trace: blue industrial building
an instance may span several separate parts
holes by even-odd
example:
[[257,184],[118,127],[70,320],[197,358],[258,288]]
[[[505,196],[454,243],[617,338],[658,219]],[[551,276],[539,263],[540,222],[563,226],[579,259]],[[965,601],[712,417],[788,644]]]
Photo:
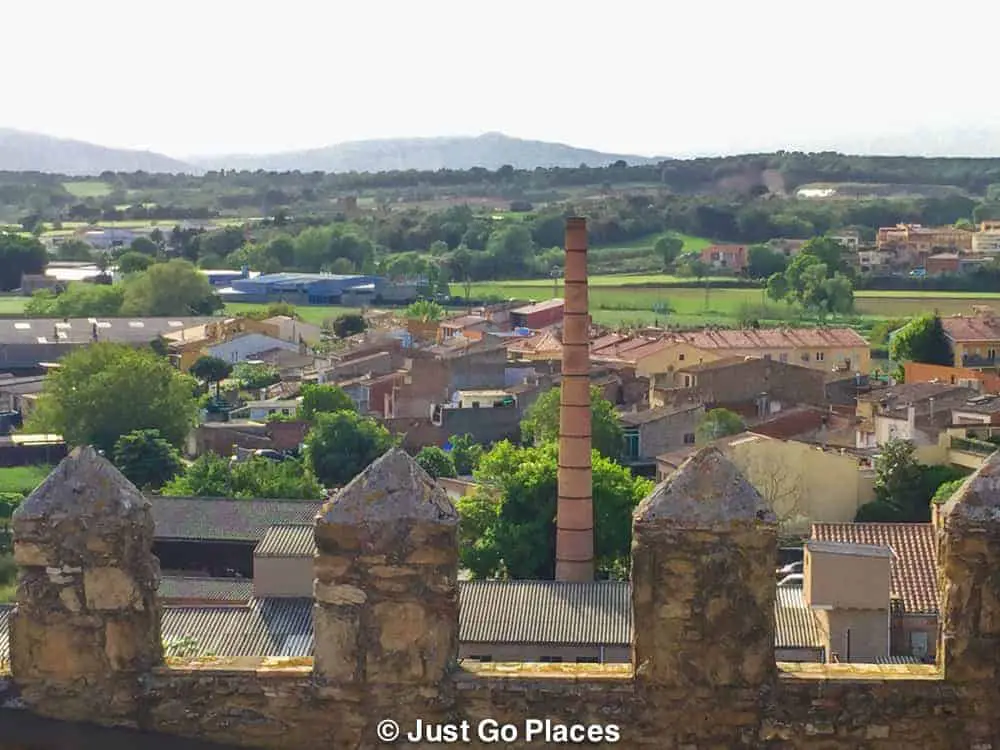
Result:
[[229,287],[221,290],[218,294],[227,302],[269,303],[278,301],[302,305],[335,305],[340,304],[354,306],[387,302],[409,302],[416,298],[416,288],[393,285],[382,277],[363,275],[348,275],[301,273],[275,273],[249,278],[234,279]]

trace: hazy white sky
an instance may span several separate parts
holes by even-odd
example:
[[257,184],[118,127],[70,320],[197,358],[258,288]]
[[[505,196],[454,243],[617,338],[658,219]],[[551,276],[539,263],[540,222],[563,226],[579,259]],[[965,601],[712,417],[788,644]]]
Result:
[[631,154],[674,155],[795,147],[798,142],[835,142],[848,135],[944,127],[1000,127],[1000,103],[995,85],[996,48],[991,31],[1000,19],[1000,3],[988,0],[951,0],[946,3],[893,0],[839,0],[832,2],[717,0],[508,0],[502,3],[467,0],[281,0],[178,0],[154,4],[120,0],[2,0],[0,59],[6,91],[0,102],[0,125],[119,147],[147,148],[172,155],[290,150],[368,138],[477,134],[488,131]]

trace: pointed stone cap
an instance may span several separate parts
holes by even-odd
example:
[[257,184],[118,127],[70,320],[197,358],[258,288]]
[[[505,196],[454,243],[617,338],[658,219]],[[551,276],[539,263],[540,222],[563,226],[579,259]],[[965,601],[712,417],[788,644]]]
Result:
[[985,460],[984,464],[968,478],[965,482],[939,510],[939,515],[943,518],[954,515],[961,518],[976,522],[1000,522],[1000,452],[995,452]]
[[75,448],[24,501],[14,512],[13,521],[62,516],[125,516],[137,510],[150,508],[150,501],[106,459],[93,448],[88,446]]
[[458,512],[444,490],[403,450],[395,447],[376,460],[325,504],[318,517],[319,523],[359,525],[368,522],[383,522],[404,519],[447,525],[457,525],[459,520]]
[[713,529],[736,524],[760,523],[777,524],[777,518],[761,496],[734,464],[715,447],[706,447],[684,462],[674,473],[639,504],[634,514],[636,523],[650,523],[669,520],[670,525],[680,527]]

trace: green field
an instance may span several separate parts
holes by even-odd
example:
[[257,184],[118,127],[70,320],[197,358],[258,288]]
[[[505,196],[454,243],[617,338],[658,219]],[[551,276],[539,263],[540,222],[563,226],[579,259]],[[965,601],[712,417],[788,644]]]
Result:
[[0,492],[14,492],[27,493],[33,491],[48,475],[51,471],[51,467],[45,466],[17,466],[0,468]]
[[[356,314],[361,312],[360,308],[333,306],[298,306],[296,311],[300,318],[305,322],[315,325],[322,325],[325,320],[347,314]],[[250,312],[254,312],[266,308],[266,305],[242,303],[231,303],[226,305],[225,314],[236,316]]]
[[98,180],[88,180],[84,181],[63,182],[63,188],[73,196],[79,198],[98,198],[106,196],[112,192],[112,188],[108,183]]
[[23,313],[28,300],[28,297],[10,297],[4,296],[0,298],[0,316],[7,316],[20,315]]

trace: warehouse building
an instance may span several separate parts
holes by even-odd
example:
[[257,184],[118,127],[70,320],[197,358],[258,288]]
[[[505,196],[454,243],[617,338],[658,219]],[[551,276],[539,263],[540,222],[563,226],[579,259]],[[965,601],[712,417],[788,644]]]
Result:
[[305,273],[277,273],[261,275],[254,278],[242,278],[233,280],[231,284],[219,292],[220,297],[227,302],[267,303],[280,302],[301,305],[342,305],[357,306],[369,304],[412,302],[417,296],[416,287],[394,284],[381,277],[362,275],[313,274]]

